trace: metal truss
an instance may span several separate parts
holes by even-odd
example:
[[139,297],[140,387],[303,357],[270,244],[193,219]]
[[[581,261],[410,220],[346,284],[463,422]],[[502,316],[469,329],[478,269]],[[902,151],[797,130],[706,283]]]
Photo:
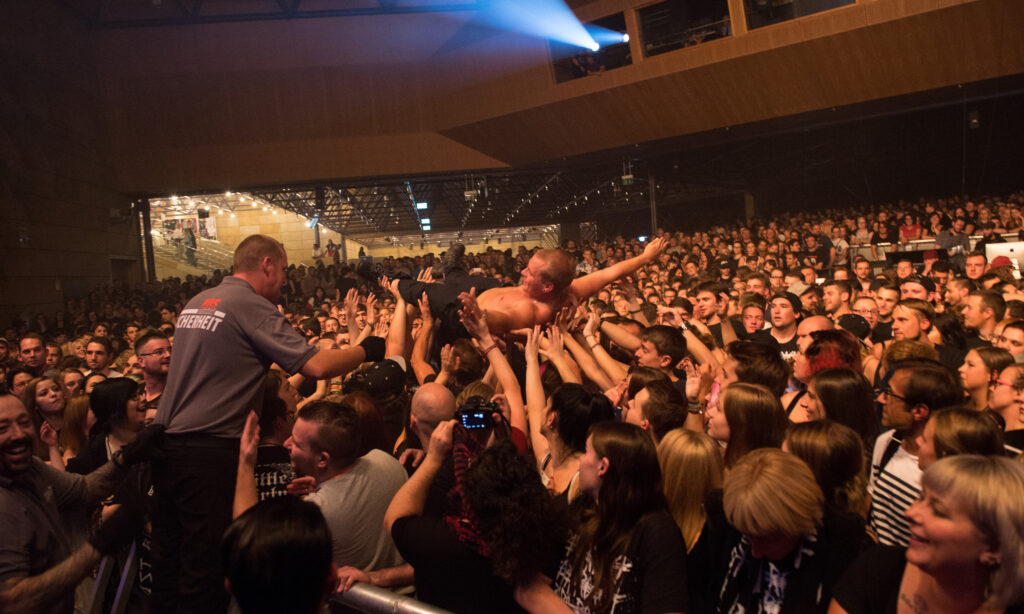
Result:
[[58,0],[61,4],[91,29],[102,29],[203,24],[312,18],[476,11],[482,8],[487,0],[447,0],[440,2],[425,0],[414,2],[391,0],[246,0],[239,2],[215,0]]

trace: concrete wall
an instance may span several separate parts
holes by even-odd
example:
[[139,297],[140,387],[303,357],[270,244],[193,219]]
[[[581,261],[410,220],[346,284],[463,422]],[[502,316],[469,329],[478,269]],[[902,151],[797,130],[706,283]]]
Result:
[[130,222],[129,199],[113,190],[114,174],[107,145],[108,133],[100,106],[93,46],[85,29],[65,11],[44,0],[25,2],[4,2],[0,14],[0,144],[0,325],[38,310],[51,315],[62,306],[65,297],[78,295],[97,285],[108,284],[115,275],[131,283],[142,278],[137,225]]

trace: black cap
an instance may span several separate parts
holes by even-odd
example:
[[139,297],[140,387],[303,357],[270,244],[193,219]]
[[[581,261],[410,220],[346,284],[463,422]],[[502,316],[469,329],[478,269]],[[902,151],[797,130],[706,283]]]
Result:
[[837,322],[838,327],[851,333],[859,340],[863,340],[871,333],[871,329],[870,325],[866,319],[860,315],[850,313],[840,317]]
[[917,283],[924,287],[929,292],[934,292],[936,288],[934,281],[929,277],[914,273],[901,280],[900,285],[908,283]]
[[345,382],[343,389],[344,393],[359,391],[364,391],[373,396],[397,395],[405,391],[406,373],[396,361],[389,359],[385,359],[355,373]]

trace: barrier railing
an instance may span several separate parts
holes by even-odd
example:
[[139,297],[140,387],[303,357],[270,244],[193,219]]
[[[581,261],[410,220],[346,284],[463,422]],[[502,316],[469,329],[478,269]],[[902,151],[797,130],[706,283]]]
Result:
[[373,585],[364,583],[357,583],[344,593],[333,595],[332,602],[357,610],[366,614],[451,614],[450,612],[422,602],[407,596],[401,595]]

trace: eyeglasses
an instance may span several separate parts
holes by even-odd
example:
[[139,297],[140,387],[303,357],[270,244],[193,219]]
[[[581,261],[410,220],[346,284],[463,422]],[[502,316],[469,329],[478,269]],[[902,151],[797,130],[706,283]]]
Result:
[[891,387],[887,386],[881,390],[879,394],[888,397],[893,397],[898,399],[906,403],[909,402],[905,396],[899,395],[892,392]]
[[171,348],[159,348],[151,352],[142,354],[137,354],[138,357],[157,356],[171,355]]
[[1004,380],[998,379],[994,379],[994,383],[1012,388],[1016,393],[1024,393],[1024,386],[1019,385],[1015,383],[1011,383]]

